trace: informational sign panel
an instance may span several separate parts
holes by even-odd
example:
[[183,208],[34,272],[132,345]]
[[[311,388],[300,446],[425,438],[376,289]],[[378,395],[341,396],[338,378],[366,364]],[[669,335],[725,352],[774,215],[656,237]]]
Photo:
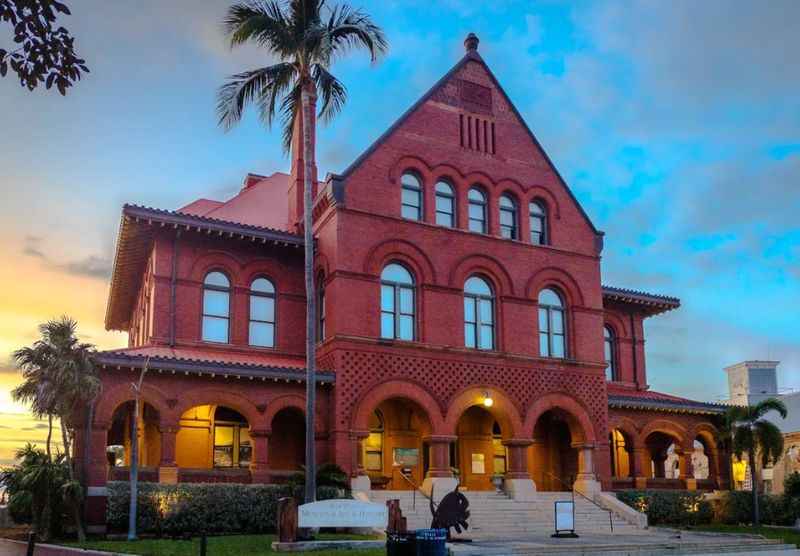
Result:
[[483,453],[471,453],[471,472],[474,474],[485,474],[485,457]]
[[574,523],[574,502],[570,501],[555,501],[555,528],[557,533],[563,531],[574,531],[575,528]]
[[394,448],[393,455],[393,466],[410,467],[418,466],[419,456],[419,451],[415,448]]
[[388,508],[384,505],[365,502],[349,499],[334,499],[305,504],[298,507],[298,513],[299,527],[313,528],[322,527],[342,527],[375,528],[387,529],[388,521]]

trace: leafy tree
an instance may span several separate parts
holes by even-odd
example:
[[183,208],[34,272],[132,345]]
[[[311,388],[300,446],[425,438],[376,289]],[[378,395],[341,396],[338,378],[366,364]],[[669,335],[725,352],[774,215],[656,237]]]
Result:
[[323,0],[246,0],[230,7],[223,23],[232,47],[248,43],[256,44],[278,61],[270,65],[234,75],[219,90],[217,109],[221,126],[229,130],[240,121],[245,108],[251,104],[258,109],[262,121],[270,128],[278,110],[282,124],[284,150],[289,152],[296,126],[302,124],[302,142],[304,190],[305,284],[307,304],[306,327],[306,362],[307,370],[306,393],[306,448],[307,476],[305,496],[307,502],[315,499],[314,445],[315,391],[316,299],[313,274],[312,193],[312,162],[315,148],[314,115],[317,97],[322,98],[318,116],[325,121],[331,120],[342,108],[346,100],[346,88],[330,71],[331,64],[354,48],[367,49],[373,62],[386,51],[387,43],[383,32],[368,15],[345,4],[330,6]]
[[733,406],[727,409],[726,421],[732,424],[732,450],[741,459],[742,455],[746,452],[748,456],[753,498],[753,520],[754,526],[759,526],[760,520],[758,502],[758,484],[756,478],[756,456],[760,455],[763,468],[779,459],[783,451],[783,437],[779,428],[773,423],[763,418],[770,412],[777,412],[782,418],[786,418],[787,408],[783,402],[774,398],[770,398],[750,406]]
[[[13,357],[16,363],[23,371],[23,382],[10,393],[14,400],[28,404],[36,418],[48,417],[48,432],[45,455],[49,462],[53,462],[51,446],[53,419],[58,417],[63,443],[63,458],[69,480],[64,486],[64,499],[71,509],[79,539],[84,541],[85,533],[81,516],[82,488],[74,473],[74,465],[70,447],[74,438],[68,424],[75,421],[76,414],[83,413],[88,403],[99,393],[100,383],[92,359],[94,348],[91,344],[81,343],[76,336],[77,324],[73,319],[64,316],[59,319],[46,322],[39,327],[41,338],[31,346],[22,348],[14,352]],[[44,500],[44,508],[49,512],[49,502]],[[44,496],[49,498],[49,490],[41,490]]]
[[0,22],[5,22],[13,27],[14,43],[20,46],[8,51],[0,48],[0,76],[5,77],[9,67],[18,75],[21,85],[32,91],[43,82],[48,90],[54,85],[62,95],[66,95],[66,90],[81,78],[81,74],[90,72],[85,61],[77,56],[74,47],[74,39],[63,26],[55,27],[58,14],[70,14],[69,8],[64,4],[55,0],[0,0]]

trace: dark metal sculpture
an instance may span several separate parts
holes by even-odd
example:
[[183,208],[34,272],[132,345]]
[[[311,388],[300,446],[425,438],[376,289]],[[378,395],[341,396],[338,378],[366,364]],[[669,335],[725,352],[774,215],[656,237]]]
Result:
[[432,529],[442,528],[448,530],[448,538],[450,535],[450,528],[454,527],[456,532],[460,533],[464,530],[468,529],[469,525],[467,521],[470,517],[469,506],[469,502],[465,495],[458,491],[458,484],[455,489],[444,496],[436,507],[433,501],[434,491],[433,486],[431,490],[430,507],[433,518],[431,525]]

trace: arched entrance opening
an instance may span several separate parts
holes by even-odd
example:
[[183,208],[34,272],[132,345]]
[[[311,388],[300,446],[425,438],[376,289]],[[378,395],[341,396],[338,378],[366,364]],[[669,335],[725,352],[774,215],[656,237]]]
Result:
[[416,403],[404,398],[391,398],[380,403],[370,415],[368,420],[369,434],[362,442],[362,458],[364,469],[369,477],[372,488],[383,488],[393,490],[412,490],[421,485],[430,464],[428,446],[424,439],[431,435],[431,423],[424,409]]
[[644,440],[646,459],[644,469],[650,478],[657,479],[664,479],[673,480],[681,478],[681,464],[680,459],[681,455],[677,447],[680,445],[680,439],[674,437],[667,433],[659,431],[656,431],[649,434]]
[[219,405],[199,405],[184,411],[180,418],[175,447],[175,461],[179,468],[204,470],[213,469],[247,469],[252,459],[252,443],[249,433],[249,425],[245,417],[232,408]]
[[459,419],[456,427],[457,441],[451,448],[451,467],[456,468],[460,486],[469,490],[494,490],[493,477],[505,475],[508,469],[508,456],[506,447],[502,440],[507,437],[508,424],[504,427],[492,413],[483,407],[476,405],[465,410]]
[[532,475],[539,491],[570,491],[579,472],[578,449],[572,446],[574,433],[573,428],[579,426],[569,413],[559,408],[555,408],[545,412],[539,417],[534,428],[533,460]]
[[[126,468],[130,466],[131,452],[131,440],[134,410],[134,401],[129,401],[122,404],[114,411],[107,435],[106,450],[107,459],[113,474],[113,468]],[[159,412],[147,402],[141,404],[137,427],[138,449],[138,467],[155,471],[159,465],[161,456],[161,434],[159,429],[160,419]],[[141,480],[156,480],[144,473]]]
[[270,474],[274,479],[286,478],[300,470],[305,463],[305,442],[306,436],[304,412],[297,407],[285,407],[276,413],[271,422],[271,432],[268,443],[268,447]]
[[633,477],[632,452],[632,440],[628,434],[619,429],[612,429],[609,435],[611,463],[611,473],[613,478],[618,479],[625,479]]

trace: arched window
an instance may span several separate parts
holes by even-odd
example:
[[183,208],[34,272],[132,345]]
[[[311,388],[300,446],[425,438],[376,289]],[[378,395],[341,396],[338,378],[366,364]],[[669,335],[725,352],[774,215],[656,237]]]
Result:
[[606,379],[609,381],[617,380],[616,349],[616,338],[613,330],[608,326],[604,326],[604,350],[605,360],[607,364],[606,371]]
[[367,471],[378,472],[383,471],[383,442],[385,427],[383,414],[379,410],[375,410],[370,417],[369,424],[369,435],[364,443],[364,464]]
[[529,204],[530,230],[531,238],[531,243],[537,245],[544,245],[548,243],[547,232],[547,213],[543,205],[537,201],[531,201]]
[[435,194],[436,224],[448,227],[455,227],[455,198],[452,187],[448,183],[443,181],[438,181],[435,187]]
[[317,286],[318,298],[317,310],[318,320],[317,339],[320,343],[325,340],[326,329],[325,328],[326,318],[325,295],[324,274],[321,273],[318,277]]
[[517,211],[517,204],[514,198],[507,194],[500,196],[499,205],[499,221],[501,236],[505,238],[514,239],[519,239],[519,229]]
[[487,226],[486,195],[479,187],[472,187],[468,193],[468,226],[470,231],[481,233],[487,233]]
[[418,177],[411,173],[404,173],[401,178],[401,214],[403,218],[414,220],[422,220],[422,186]]
[[251,285],[250,293],[249,345],[263,347],[274,347],[275,331],[275,287],[268,279],[262,277],[254,280]]
[[465,281],[464,292],[464,315],[465,347],[487,350],[494,349],[494,299],[492,289],[484,279],[473,275]]
[[228,343],[229,339],[230,304],[230,282],[226,275],[218,271],[212,271],[207,274],[204,280],[203,287],[202,340],[211,342]]
[[565,318],[564,305],[559,294],[548,288],[542,290],[538,295],[539,313],[539,327],[540,355],[545,357],[562,358],[566,357],[565,326]]
[[414,340],[415,332],[415,299],[414,280],[410,272],[399,264],[393,263],[386,266],[381,273],[381,337],[389,339]]

